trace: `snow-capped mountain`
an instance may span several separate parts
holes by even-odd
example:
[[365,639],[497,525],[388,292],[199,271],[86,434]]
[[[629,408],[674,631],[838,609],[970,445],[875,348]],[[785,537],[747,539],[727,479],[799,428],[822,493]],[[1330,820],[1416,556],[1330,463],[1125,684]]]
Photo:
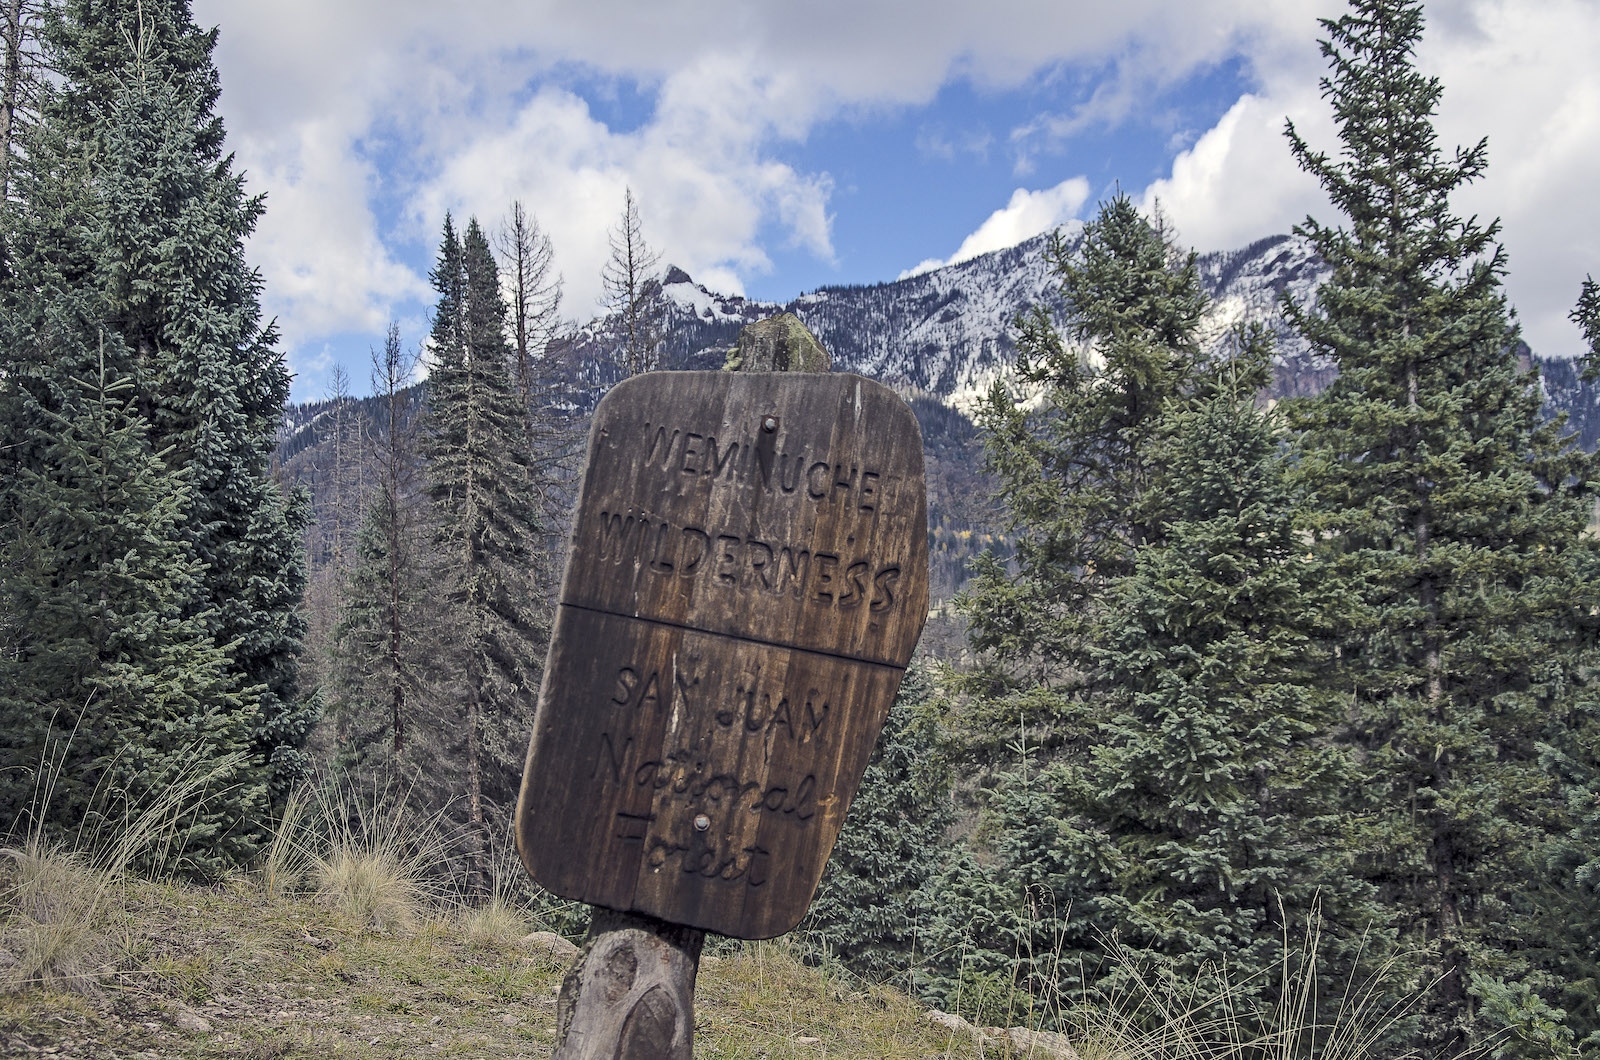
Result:
[[[666,302],[664,361],[667,367],[717,368],[744,325],[785,310],[798,315],[832,354],[835,368],[869,376],[906,390],[930,394],[957,408],[965,408],[1014,362],[1013,322],[1030,305],[1043,305],[1059,317],[1064,309],[1046,254],[1048,236],[1039,236],[1013,247],[905,279],[870,285],[825,287],[781,304],[718,294],[696,283],[682,269],[669,269],[662,287]],[[1202,331],[1207,345],[1222,346],[1231,327],[1243,321],[1264,321],[1278,332],[1279,392],[1310,392],[1325,384],[1332,370],[1309,356],[1303,342],[1283,325],[1277,306],[1284,291],[1305,304],[1313,301],[1324,271],[1302,239],[1275,235],[1237,251],[1205,255],[1198,260],[1202,280],[1213,302]],[[605,366],[620,339],[615,320],[600,317],[581,328],[570,351],[570,361],[585,384],[599,388],[611,381]]]
[[[1061,320],[1065,310],[1046,252],[1050,238],[1043,234],[1015,246],[907,278],[870,285],[824,287],[784,303],[758,301],[712,292],[675,267],[664,275],[663,368],[719,369],[743,326],[784,310],[797,314],[831,353],[835,369],[857,372],[963,411],[1015,362],[1014,321],[1028,307],[1041,304]],[[1236,324],[1262,321],[1274,331],[1277,342],[1272,396],[1303,396],[1323,389],[1336,373],[1331,363],[1315,355],[1285,323],[1280,308],[1284,295],[1309,307],[1328,272],[1303,238],[1276,234],[1237,250],[1201,255],[1196,262],[1211,305],[1201,330],[1204,343],[1219,350]],[[600,316],[579,327],[560,353],[569,408],[581,416],[620,376],[613,354],[622,343],[618,317]],[[1547,408],[1567,413],[1585,448],[1600,442],[1600,388],[1582,382],[1573,362],[1529,356],[1543,371]],[[301,433],[316,434],[317,403],[290,410],[283,442],[292,449]],[[1064,248],[1073,253],[1081,237],[1073,237]]]

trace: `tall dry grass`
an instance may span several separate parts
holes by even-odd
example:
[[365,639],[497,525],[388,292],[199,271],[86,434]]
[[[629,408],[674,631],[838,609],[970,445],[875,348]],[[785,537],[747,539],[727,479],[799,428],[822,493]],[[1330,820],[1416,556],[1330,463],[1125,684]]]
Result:
[[571,932],[564,903],[544,893],[527,877],[509,840],[490,845],[490,894],[483,900],[464,894],[458,874],[459,858],[451,856],[453,834],[444,810],[425,814],[412,809],[410,791],[389,778],[361,780],[323,776],[289,798],[271,843],[265,848],[255,876],[270,897],[306,892],[368,930],[411,931],[426,921],[454,922],[473,944],[502,948],[522,938],[533,925]]
[[[1320,946],[1320,926],[1314,914],[1302,943],[1292,945],[1286,936],[1270,1008],[1264,1019],[1255,1009],[1256,983],[1236,978],[1227,968],[1207,967],[1189,983],[1175,984],[1170,978],[1151,975],[1113,940],[1108,946],[1112,962],[1119,964],[1125,989],[1092,1005],[1073,1006],[1064,1021],[1082,1060],[1369,1060],[1380,1055],[1387,1060],[1403,1060],[1411,1054],[1395,1049],[1396,1031],[1409,1014],[1416,997],[1397,998],[1387,986],[1399,963],[1393,958],[1359,980],[1354,978],[1330,994],[1319,985],[1317,953]],[[1332,997],[1332,1011],[1322,1008],[1327,997]]]
[[268,897],[284,897],[301,890],[314,867],[310,849],[305,840],[306,827],[313,807],[305,788],[296,788],[287,798],[282,812],[274,827],[269,841],[263,850],[257,875],[262,889]]
[[[1314,907],[1297,934],[1284,927],[1277,966],[1253,976],[1242,976],[1234,969],[1207,963],[1186,977],[1143,961],[1114,938],[1101,938],[1103,956],[1092,971],[1070,965],[1061,937],[1041,961],[1014,957],[1008,971],[970,972],[964,960],[948,1007],[977,1033],[1020,1030],[1065,1035],[1080,1060],[1373,1060],[1407,1060],[1403,1035],[1423,996],[1414,986],[1398,988],[1402,956],[1375,963],[1356,959],[1353,963],[1367,971],[1353,972],[1348,982],[1328,984],[1320,979],[1321,915]],[[806,963],[819,963],[815,954],[807,954]],[[1043,920],[1034,907],[1035,927]]]
[[284,839],[285,876],[294,871],[289,855],[294,851],[307,867],[318,899],[363,927],[381,931],[413,929],[429,909],[448,899],[451,890],[438,871],[448,859],[441,814],[418,814],[410,808],[409,792],[377,779],[361,789],[349,782],[326,781],[316,787],[311,803],[295,822],[297,834]]
[[0,971],[0,992],[37,988],[95,992],[110,969],[108,963],[115,924],[125,913],[125,887],[130,870],[138,862],[162,864],[174,853],[184,818],[216,794],[246,761],[244,753],[231,755],[178,775],[141,805],[122,805],[120,815],[92,814],[69,839],[52,836],[43,825],[45,808],[51,800],[71,738],[58,747],[45,747],[23,836],[9,835],[0,854],[0,949],[6,956]]

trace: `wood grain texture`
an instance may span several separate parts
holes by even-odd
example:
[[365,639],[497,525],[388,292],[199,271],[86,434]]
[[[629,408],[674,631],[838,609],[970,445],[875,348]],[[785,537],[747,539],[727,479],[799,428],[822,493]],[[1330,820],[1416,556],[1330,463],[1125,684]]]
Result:
[[584,947],[563,981],[557,1004],[557,1043],[552,1060],[690,1060],[693,1053],[693,999],[704,932],[632,914],[596,909]]
[[524,863],[543,887],[566,897],[744,938],[767,938],[791,929],[807,908],[927,615],[926,518],[920,436],[910,409],[886,387],[852,375],[653,373],[618,384],[596,411],[565,578],[518,810],[517,837]]

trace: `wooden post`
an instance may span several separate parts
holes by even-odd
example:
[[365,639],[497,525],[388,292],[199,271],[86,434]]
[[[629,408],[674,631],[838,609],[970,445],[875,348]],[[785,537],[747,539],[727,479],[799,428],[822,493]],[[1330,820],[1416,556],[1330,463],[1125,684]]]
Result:
[[[594,907],[586,944],[563,980],[557,1008],[557,1045],[552,1060],[692,1060],[694,989],[705,932],[636,914]],[[829,371],[829,356],[804,325],[788,313],[744,327],[726,370]]]
[[706,930],[751,940],[783,934],[803,917],[926,617],[926,519],[920,437],[909,409],[885,387],[850,375],[819,376],[814,384],[774,373],[830,371],[826,352],[798,319],[788,314],[746,327],[727,369],[748,374],[678,373],[621,383],[597,410],[556,625],[517,812],[517,844],[530,874],[550,891],[594,905],[588,939],[559,991],[555,1060],[692,1060],[697,964]]
[[643,916],[595,907],[586,943],[563,982],[557,1006],[557,1046],[552,1060],[691,1060],[694,1022],[693,993],[705,932]]

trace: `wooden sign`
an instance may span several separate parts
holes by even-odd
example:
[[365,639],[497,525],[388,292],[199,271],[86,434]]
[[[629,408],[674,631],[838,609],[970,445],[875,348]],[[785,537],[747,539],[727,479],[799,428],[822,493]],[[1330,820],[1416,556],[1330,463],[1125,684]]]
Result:
[[927,615],[926,503],[919,427],[905,402],[876,382],[848,374],[673,372],[642,375],[618,384],[596,410],[558,612],[519,801],[516,838],[525,866],[542,886],[560,896],[743,938],[768,938],[793,929],[808,906]]

